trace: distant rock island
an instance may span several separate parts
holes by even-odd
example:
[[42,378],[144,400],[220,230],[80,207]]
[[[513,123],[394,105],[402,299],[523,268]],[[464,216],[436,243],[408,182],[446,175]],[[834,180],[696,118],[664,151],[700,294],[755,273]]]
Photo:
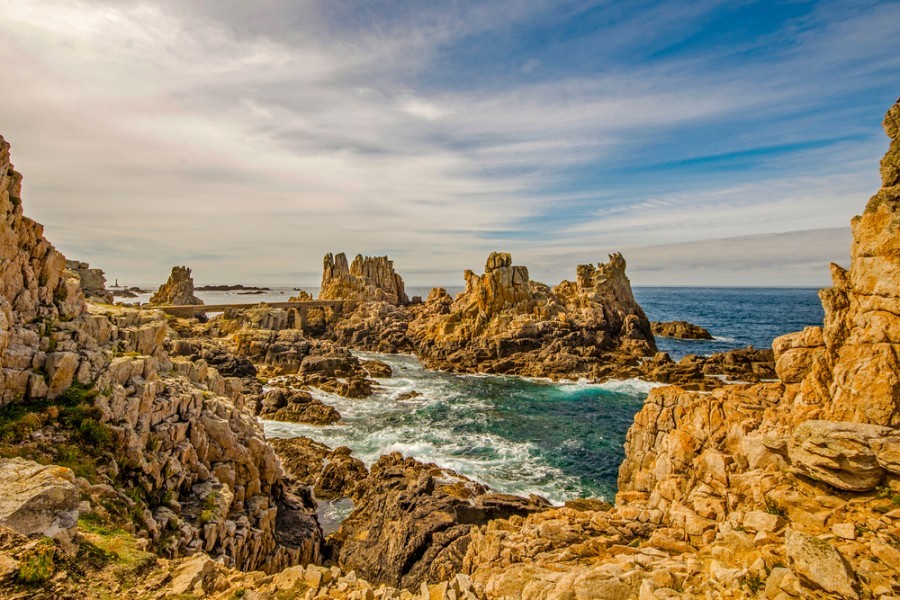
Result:
[[232,285],[206,285],[194,288],[197,291],[216,291],[220,292],[231,291],[258,291],[262,292],[267,291],[271,291],[271,288],[266,287],[246,286],[239,284],[234,284]]
[[[172,316],[173,306],[198,304],[189,267],[176,267],[145,309],[110,304],[95,269],[68,261],[44,236],[43,227],[23,214],[22,176],[12,167],[9,144],[0,136],[0,588],[8,598],[302,598],[434,600],[640,598],[892,598],[900,591],[900,100],[883,120],[891,144],[881,164],[882,187],[854,220],[849,268],[832,265],[833,286],[820,292],[825,322],[776,339],[771,350],[750,348],[675,362],[656,348],[652,325],[632,294],[623,255],[575,267],[575,279],[551,287],[530,279],[528,269],[501,251],[488,255],[483,273],[464,271],[465,290],[453,297],[438,287],[421,303],[411,302],[390,259],[326,254],[319,300],[298,294],[299,306],[235,306],[207,320]],[[352,350],[414,353],[433,369],[601,381],[634,376],[673,384],[652,388],[629,429],[614,504],[583,498],[555,507],[541,497],[503,495],[453,470],[391,452],[366,465],[349,451],[301,437],[269,442],[257,417],[335,428],[343,416],[320,393],[337,394],[363,408],[380,382],[395,376],[389,364]],[[347,501],[352,510],[335,532],[324,533],[315,510],[324,499]],[[665,324],[659,330],[683,337],[695,331],[685,324]]]

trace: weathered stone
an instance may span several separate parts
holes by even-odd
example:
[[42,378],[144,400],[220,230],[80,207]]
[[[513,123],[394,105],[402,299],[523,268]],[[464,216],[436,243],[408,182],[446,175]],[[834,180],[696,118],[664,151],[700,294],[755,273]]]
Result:
[[854,574],[841,553],[830,543],[788,528],[786,535],[785,551],[793,571],[804,581],[815,588],[838,595],[843,598],[859,598],[854,588],[856,582]]
[[194,284],[191,274],[191,270],[184,266],[174,266],[169,278],[149,300],[149,304],[162,306],[171,305],[196,305],[203,304],[203,301],[194,295]]
[[357,485],[369,475],[362,461],[351,456],[351,451],[348,447],[330,448],[307,437],[283,438],[270,439],[270,442],[281,460],[287,475],[300,483],[312,487],[318,499],[332,499],[352,496]]
[[875,488],[883,478],[884,472],[869,444],[870,439],[884,436],[892,431],[888,428],[857,423],[811,420],[805,422],[795,429],[788,445],[788,456],[793,466],[809,477],[822,481],[840,489],[854,491],[867,491]]
[[322,282],[319,294],[319,299],[352,300],[360,302],[386,302],[392,304],[409,304],[409,299],[405,292],[403,280],[394,270],[393,263],[387,256],[377,257],[364,257],[357,254],[352,264],[348,266],[346,255],[341,252],[335,256],[329,253],[325,256]]
[[79,512],[79,497],[74,475],[69,469],[52,465],[46,466],[19,458],[0,459],[0,524],[26,536],[41,535],[56,538],[69,547],[74,539]]

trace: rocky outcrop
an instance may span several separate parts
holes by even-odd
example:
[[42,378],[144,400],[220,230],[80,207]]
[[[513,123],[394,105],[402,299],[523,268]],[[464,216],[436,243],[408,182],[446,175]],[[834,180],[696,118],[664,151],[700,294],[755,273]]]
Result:
[[488,258],[483,276],[466,270],[466,289],[453,300],[441,289],[434,289],[409,326],[409,332],[416,345],[417,353],[429,367],[468,372],[476,371],[517,374],[531,376],[608,378],[612,373],[635,372],[641,357],[652,356],[656,349],[649,322],[634,298],[625,270],[625,261],[620,254],[611,255],[608,264],[580,265],[576,282],[565,281],[552,289],[530,280],[527,267],[513,265],[509,253],[492,253]]
[[353,496],[358,484],[368,476],[368,471],[362,461],[352,456],[349,448],[343,446],[334,449],[306,437],[296,437],[283,439],[276,438],[269,440],[281,461],[287,475],[294,480],[312,488],[317,499],[328,500]]
[[257,402],[253,408],[256,415],[264,419],[279,421],[325,425],[332,424],[340,421],[341,416],[337,410],[312,397],[310,392],[280,388],[276,388],[266,392],[261,401]]
[[900,478],[897,473],[900,444],[897,346],[900,257],[897,226],[900,210],[900,102],[884,121],[892,145],[882,164],[883,189],[871,199],[862,216],[854,218],[850,270],[833,267],[834,287],[820,293],[825,311],[825,324],[775,340],[774,355],[779,382],[722,386],[706,394],[672,386],[653,389],[627,435],[615,508],[578,516],[559,508],[520,520],[498,521],[474,534],[464,566],[490,597],[710,597],[825,598],[891,597],[900,593],[900,553],[895,546],[900,524]]
[[684,321],[673,321],[669,322],[651,322],[652,333],[656,336],[680,339],[707,340],[714,339],[710,332],[703,327]]
[[196,305],[203,304],[203,301],[194,295],[194,284],[191,274],[191,270],[184,266],[174,266],[169,278],[149,300],[149,304],[160,306],[183,305]]
[[890,148],[881,162],[882,188],[869,201],[863,214],[854,218],[851,223],[853,238],[849,271],[832,264],[833,287],[819,292],[826,314],[823,328],[812,328],[780,338],[773,345],[779,366],[779,374],[788,383],[800,383],[803,403],[818,406],[826,418],[900,427],[900,321],[897,317],[900,312],[900,172],[900,104],[895,104],[884,119],[884,128],[891,140]]
[[334,255],[329,253],[324,258],[323,276],[318,299],[337,300],[350,300],[358,302],[386,302],[393,305],[410,303],[401,276],[394,271],[393,262],[387,256],[377,257],[364,257],[358,254],[349,266],[344,252]]
[[84,262],[67,260],[66,265],[67,270],[73,275],[79,279],[80,285],[85,297],[98,302],[113,303],[113,294],[106,289],[106,282],[105,275],[102,269],[94,269],[90,268],[89,264]]
[[350,569],[371,582],[409,589],[418,589],[422,583],[435,583],[449,579],[459,572],[473,529],[494,519],[526,514],[547,508],[550,504],[538,497],[528,499],[489,492],[485,487],[454,472],[393,453],[382,457],[372,466],[368,477],[357,485],[352,494],[355,509],[332,537],[334,557],[343,569]]
[[341,345],[367,351],[386,353],[413,353],[416,349],[413,341],[408,334],[409,324],[414,315],[405,307],[398,306],[385,302],[367,302],[358,306],[351,312],[335,322],[330,332],[335,342]]

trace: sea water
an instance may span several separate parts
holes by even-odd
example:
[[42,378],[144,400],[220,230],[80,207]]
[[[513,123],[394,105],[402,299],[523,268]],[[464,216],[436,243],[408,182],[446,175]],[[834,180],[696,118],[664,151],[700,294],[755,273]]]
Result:
[[[392,365],[394,377],[379,380],[380,387],[371,398],[351,400],[315,391],[320,400],[335,407],[344,416],[341,424],[324,427],[274,422],[263,423],[268,437],[307,436],[332,446],[346,445],[369,466],[382,455],[393,451],[455,470],[498,491],[517,494],[537,493],[557,504],[579,496],[613,499],[626,433],[653,384],[640,381],[617,381],[596,385],[579,382],[558,383],[504,376],[460,375],[428,371],[412,356],[359,355],[378,358]],[[685,320],[708,328],[716,339],[707,341],[657,339],[658,347],[676,359],[688,354],[704,354],[752,345],[758,348],[770,347],[774,337],[823,322],[823,312],[815,288],[677,288],[635,287],[634,295],[652,321]],[[198,292],[198,296],[208,303],[284,301],[300,287],[315,296],[319,289],[315,285],[275,286],[261,295],[244,295],[234,292]],[[430,288],[410,286],[408,294],[426,296]],[[422,395],[402,401],[399,397],[412,390]],[[461,288],[447,287],[452,295]]]

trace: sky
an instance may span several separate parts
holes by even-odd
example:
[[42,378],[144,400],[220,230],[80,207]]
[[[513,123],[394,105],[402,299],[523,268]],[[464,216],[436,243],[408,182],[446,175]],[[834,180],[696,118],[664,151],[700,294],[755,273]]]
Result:
[[828,285],[830,262],[848,263],[851,219],[879,187],[878,162],[888,146],[880,121],[900,93],[900,2],[583,2],[575,0],[415,1],[84,1],[0,0],[0,132],[12,146],[13,163],[24,176],[25,213],[45,225],[47,237],[68,257],[88,262],[122,283],[160,283],[176,263],[191,266],[197,283],[307,283],[319,281],[325,252],[390,256],[408,285],[461,285],[463,269],[481,270],[490,251],[508,251],[541,282],[573,279],[576,264],[603,262],[611,251],[623,252],[634,285]]

